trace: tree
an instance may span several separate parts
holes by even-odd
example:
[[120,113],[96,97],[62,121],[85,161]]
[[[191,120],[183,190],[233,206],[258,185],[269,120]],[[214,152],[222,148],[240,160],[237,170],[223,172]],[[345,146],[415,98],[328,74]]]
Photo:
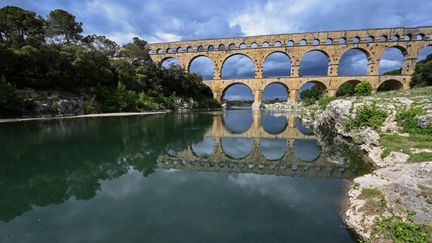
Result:
[[426,57],[426,59],[421,61],[416,64],[415,72],[413,75],[411,86],[416,87],[428,86],[432,85],[432,54],[431,54]]
[[371,94],[372,92],[372,87],[370,83],[366,80],[363,80],[355,86],[355,95],[358,96],[366,96]]
[[12,6],[7,6],[0,9],[0,43],[3,43],[9,46],[20,47],[26,45],[41,45],[44,41],[44,33],[43,28],[45,23],[42,17],[36,15],[36,13]]
[[75,16],[71,14],[64,10],[58,9],[50,12],[47,19],[47,35],[51,38],[56,41],[61,41],[59,42],[65,41],[68,45],[72,42],[76,42],[82,38],[81,34],[83,30],[82,27],[82,23],[76,22],[75,20]]
[[0,78],[0,97],[2,97],[0,100],[0,117],[17,116],[21,114],[22,104],[22,100],[18,95],[15,87],[6,81],[4,77]]
[[120,51],[120,55],[124,57],[129,58],[133,63],[138,64],[143,64],[143,62],[151,62],[151,60],[147,46],[147,42],[138,38],[139,37],[134,37],[132,43],[129,43],[123,46],[122,50]]
[[89,35],[83,38],[82,40],[83,44],[87,46],[90,50],[94,51],[101,52],[108,56],[113,57],[119,47],[117,43],[116,42],[109,39],[104,36],[100,36],[93,34],[94,35]]
[[356,84],[353,82],[352,81],[348,81],[348,82],[343,83],[339,88],[336,93],[336,95],[337,97],[342,96],[353,96],[355,92],[354,92]]

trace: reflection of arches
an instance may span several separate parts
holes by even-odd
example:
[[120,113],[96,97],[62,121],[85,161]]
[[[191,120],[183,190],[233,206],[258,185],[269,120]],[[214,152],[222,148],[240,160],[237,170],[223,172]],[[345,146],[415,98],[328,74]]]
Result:
[[284,83],[276,82],[272,82],[265,87],[263,91],[263,100],[273,100],[277,98],[278,99],[282,101],[286,101],[288,99],[289,95],[289,89]]
[[285,131],[288,125],[288,122],[285,115],[276,116],[272,114],[267,114],[263,113],[261,119],[261,123],[264,130],[265,131],[270,134],[279,134]]
[[291,61],[289,56],[287,53],[279,51],[278,51],[270,53],[264,60],[263,69],[263,75],[264,77],[275,76],[290,76],[291,72]]
[[221,73],[222,79],[243,78],[254,78],[255,76],[255,65],[252,58],[251,59],[248,55],[237,53],[227,56],[222,64],[221,71]]
[[341,55],[339,63],[338,75],[344,76],[357,75],[367,75],[367,71],[369,63],[370,56],[368,52],[365,50],[361,48],[353,48],[346,51]]
[[230,132],[234,134],[240,134],[245,132],[251,128],[253,121],[252,111],[249,109],[244,109],[242,110],[227,110],[224,112],[222,121],[225,128]]
[[197,73],[198,74],[202,76],[204,80],[212,80],[213,78],[213,70],[214,68],[213,63],[210,58],[204,55],[200,55],[193,57],[189,63],[188,68],[189,72]]
[[192,144],[191,149],[192,153],[196,156],[198,157],[205,158],[211,156],[215,151],[215,141],[213,137],[205,137],[202,141],[196,144]]
[[285,139],[272,138],[270,139],[263,138],[261,139],[260,140],[260,146],[263,157],[267,159],[268,160],[279,160],[283,158],[287,151],[287,140]]
[[355,86],[361,81],[357,80],[349,80],[340,84],[337,88],[336,96],[338,97],[341,96],[353,96],[355,92]]
[[297,117],[296,120],[296,127],[298,131],[304,135],[312,135],[313,133],[311,129],[304,126],[301,119]]
[[253,139],[251,138],[242,138],[226,137],[222,137],[221,140],[221,147],[224,154],[228,157],[234,159],[240,159],[244,158],[250,154],[253,148]]
[[[403,65],[404,60],[407,53],[406,49],[402,47],[398,46],[393,46],[385,49],[380,58],[379,69],[379,74],[384,74],[384,73],[396,70],[401,70]],[[397,72],[395,73],[393,72],[387,74],[400,74]]]
[[168,57],[161,60],[161,66],[165,68],[169,68],[172,65],[180,65],[179,61],[176,58],[172,57]]
[[[254,100],[254,96],[251,88],[247,85],[243,83],[239,82],[235,82],[227,86],[223,89],[221,97],[222,101],[226,99],[227,100]],[[231,95],[233,96],[237,95],[238,96],[238,94],[231,94],[230,89],[235,89],[236,86],[243,90],[243,99],[239,99],[239,97],[234,97],[235,98],[226,97]]]
[[321,155],[321,147],[318,142],[317,140],[313,139],[296,139],[294,142],[294,152],[295,156],[298,160],[310,162],[316,161]]
[[396,80],[387,80],[383,82],[378,86],[378,90],[379,92],[383,91],[398,90],[399,90],[403,89],[403,85],[400,81]]
[[328,74],[329,65],[330,61],[329,56],[325,51],[316,49],[318,50],[312,50],[304,54],[300,62],[300,76],[305,76],[310,75],[315,76],[319,75],[320,76],[327,76]]

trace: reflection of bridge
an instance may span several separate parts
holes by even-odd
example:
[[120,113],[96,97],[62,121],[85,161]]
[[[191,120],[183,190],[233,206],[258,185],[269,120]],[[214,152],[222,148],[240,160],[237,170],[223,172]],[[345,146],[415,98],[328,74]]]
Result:
[[[225,128],[222,116],[213,116],[213,124],[205,134],[204,137],[211,138],[213,142],[212,147],[213,152],[206,156],[201,156],[195,152],[192,146],[182,151],[178,151],[175,155],[166,153],[159,156],[157,163],[159,168],[166,168],[183,169],[203,171],[212,171],[267,174],[282,175],[289,175],[330,177],[349,177],[352,173],[352,168],[347,168],[342,165],[336,165],[330,162],[329,163],[319,150],[317,156],[310,161],[302,161],[295,152],[296,141],[315,141],[314,135],[304,135],[295,127],[295,118],[286,116],[288,125],[278,134],[271,134],[265,131],[261,125],[261,112],[253,112],[253,124],[248,130],[241,134],[233,134]],[[252,146],[249,152],[245,157],[239,158],[233,158],[224,151],[223,138],[234,138],[252,140]],[[275,139],[286,142],[286,148],[281,158],[275,160],[266,158],[260,143],[263,139]]]
[[[255,36],[174,42],[148,44],[152,59],[157,62],[163,61],[169,58],[176,58],[185,69],[189,70],[191,64],[194,59],[201,56],[208,57],[213,63],[213,81],[204,81],[212,90],[215,98],[220,100],[227,88],[231,85],[237,83],[242,83],[250,87],[253,92],[256,105],[261,102],[263,89],[271,83],[282,83],[290,90],[290,99],[294,101],[301,86],[307,82],[313,81],[327,90],[327,95],[334,96],[337,90],[344,82],[354,80],[368,80],[375,90],[385,82],[395,88],[401,88],[408,89],[415,68],[417,57],[422,48],[432,44],[432,27],[418,27],[416,28],[389,28],[335,31]],[[252,79],[222,80],[222,69],[226,60],[232,56],[242,54],[252,61],[255,67],[255,77]],[[340,61],[344,53],[351,49],[361,50],[366,56],[368,61],[367,76],[342,76],[338,74]],[[300,77],[300,63],[305,54],[311,51],[318,51],[324,54],[328,60],[328,69],[327,76],[315,77]],[[290,77],[272,78],[263,78],[263,66],[267,57],[276,52],[285,53],[290,60],[291,66]],[[401,75],[389,76],[379,76],[379,64],[385,48],[394,47],[400,50],[404,58],[402,66]]]

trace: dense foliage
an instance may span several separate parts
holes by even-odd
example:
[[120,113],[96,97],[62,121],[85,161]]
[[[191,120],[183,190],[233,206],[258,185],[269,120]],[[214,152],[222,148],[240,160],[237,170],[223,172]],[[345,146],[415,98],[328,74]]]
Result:
[[[162,67],[158,64],[153,63],[148,53],[147,43],[139,38],[134,38],[132,43],[126,44],[121,48],[113,41],[103,36],[92,35],[82,36],[82,23],[78,23],[73,15],[63,10],[51,10],[46,20],[32,12],[16,7],[8,6],[0,9],[0,75],[13,87],[20,89],[67,91],[71,93],[95,95],[99,105],[98,110],[103,112],[108,111],[134,111],[142,109],[159,109],[174,108],[179,100],[188,100],[192,98],[196,107],[211,105],[215,105],[209,88],[202,83],[202,77],[187,73],[179,66]],[[15,116],[17,112],[11,112],[8,107],[2,107],[2,116]],[[10,89],[3,84],[0,92]],[[18,92],[11,92],[12,95],[18,96]]]
[[432,54],[426,57],[426,59],[421,61],[416,64],[415,73],[414,73],[412,81],[411,86],[416,87],[431,86],[432,84]]
[[338,97],[343,96],[352,96],[356,93],[355,92],[356,83],[352,82],[353,81],[349,81],[344,83],[339,87],[339,88],[336,93],[337,98]]
[[[374,239],[381,236],[385,239],[395,242],[424,242],[424,243],[432,241],[432,234],[431,230],[428,226],[414,223],[412,219],[412,213],[409,213],[408,220],[404,221],[401,217],[392,216],[376,220],[374,227],[373,236]],[[379,240],[385,242],[385,240],[381,239]]]
[[354,89],[354,92],[356,96],[366,96],[371,95],[373,88],[372,90],[372,85],[366,80],[364,80],[357,84]]
[[300,99],[305,105],[309,105],[314,103],[322,97],[324,90],[320,86],[316,85],[315,84],[312,88],[308,89],[305,90],[300,93]]
[[367,104],[360,107],[357,110],[355,117],[353,118],[348,119],[344,126],[347,128],[359,128],[370,127],[374,129],[375,129],[381,126],[384,122],[387,116],[387,112],[379,107],[374,103],[368,105]]
[[431,134],[432,136],[432,126],[431,126],[424,128],[418,126],[418,120],[417,116],[426,114],[426,112],[422,109],[418,107],[411,107],[411,108],[400,110],[396,115],[396,122],[403,127],[405,131],[411,134]]

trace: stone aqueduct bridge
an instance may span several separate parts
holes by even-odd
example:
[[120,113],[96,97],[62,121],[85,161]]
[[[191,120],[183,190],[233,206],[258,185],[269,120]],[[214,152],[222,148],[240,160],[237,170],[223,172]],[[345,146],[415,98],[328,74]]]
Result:
[[[290,92],[290,100],[295,102],[299,88],[307,82],[314,82],[327,90],[326,95],[334,96],[338,88],[346,81],[368,80],[375,90],[384,82],[388,82],[396,88],[408,89],[415,68],[417,57],[421,49],[432,44],[432,27],[427,27],[366,29],[288,34],[254,36],[186,41],[159,43],[149,44],[151,58],[156,62],[161,62],[169,58],[176,58],[185,70],[189,70],[191,64],[194,59],[201,56],[206,56],[212,60],[213,68],[213,80],[205,80],[204,83],[210,87],[216,100],[220,101],[226,89],[233,84],[240,83],[247,85],[253,91],[255,102],[260,104],[264,88],[271,83],[282,83]],[[251,59],[255,67],[255,78],[247,79],[223,80],[221,74],[224,63],[230,57],[241,53]],[[350,49],[360,50],[366,54],[368,62],[367,75],[363,76],[338,76],[339,63],[343,54]],[[327,76],[300,76],[300,63],[304,55],[311,51],[320,51],[328,58],[328,71]],[[263,65],[267,57],[274,52],[281,52],[287,55],[291,63],[291,74],[287,77],[281,77],[263,78]],[[390,47],[398,48],[404,56],[401,75],[379,76],[379,63],[384,50]]]

